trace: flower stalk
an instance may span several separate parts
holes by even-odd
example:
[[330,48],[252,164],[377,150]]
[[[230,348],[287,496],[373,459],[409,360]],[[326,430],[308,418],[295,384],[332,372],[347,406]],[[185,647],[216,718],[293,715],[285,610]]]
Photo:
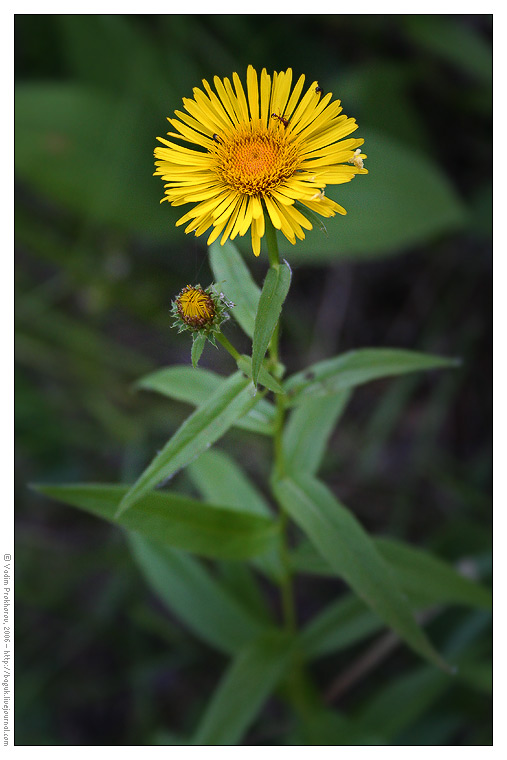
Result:
[[[280,551],[280,557],[283,573],[280,585],[281,603],[285,626],[288,632],[295,633],[296,627],[295,603],[289,553],[288,532],[289,517],[286,511],[280,505],[280,526],[281,530]],[[285,408],[282,395],[277,393],[274,438],[274,464],[273,471],[274,477],[283,477],[284,472],[283,429],[285,417]],[[280,262],[276,232],[268,213],[265,214],[266,241],[270,266],[276,268],[280,267]],[[271,363],[275,366],[278,362],[279,352],[279,321],[277,322],[270,344],[269,349]]]

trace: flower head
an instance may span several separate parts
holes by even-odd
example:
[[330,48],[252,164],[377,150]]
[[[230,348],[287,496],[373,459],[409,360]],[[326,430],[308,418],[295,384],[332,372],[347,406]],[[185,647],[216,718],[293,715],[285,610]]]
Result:
[[207,81],[203,80],[204,89],[193,88],[194,99],[182,99],[186,112],[175,111],[176,118],[167,119],[176,131],[167,136],[185,141],[197,147],[189,148],[163,138],[158,138],[164,146],[155,148],[156,172],[165,182],[165,199],[175,206],[191,203],[195,205],[175,223],[181,225],[188,223],[185,232],[194,232],[198,236],[211,229],[208,245],[221,236],[221,243],[251,231],[253,253],[259,256],[261,239],[265,231],[264,212],[268,213],[272,223],[292,243],[305,237],[303,229],[312,229],[312,224],[305,215],[305,209],[327,217],[346,213],[345,209],[325,195],[324,189],[327,185],[348,182],[357,174],[367,173],[357,151],[364,139],[343,139],[357,129],[356,120],[341,114],[340,100],[331,102],[332,93],[325,94],[315,81],[302,96],[305,78],[301,76],[292,89],[292,69],[274,73],[272,77],[263,69],[259,80],[255,68],[248,66],[246,93],[237,74],[233,73],[232,80],[214,77],[215,93]]
[[176,304],[179,315],[185,324],[195,329],[203,328],[212,323],[215,315],[215,306],[210,294],[205,291],[199,286],[193,286],[187,285],[181,292],[176,299]]
[[204,289],[199,285],[186,285],[172,303],[171,313],[174,318],[173,326],[178,326],[180,331],[189,330],[193,332],[200,332],[213,341],[214,334],[220,331],[221,324],[230,317],[226,309],[234,305],[226,299],[223,293],[217,291],[213,284]]

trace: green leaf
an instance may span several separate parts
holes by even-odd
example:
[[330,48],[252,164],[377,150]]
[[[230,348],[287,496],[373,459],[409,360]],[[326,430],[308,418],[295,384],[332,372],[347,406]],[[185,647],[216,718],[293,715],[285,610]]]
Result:
[[254,556],[274,547],[278,538],[278,526],[274,520],[233,510],[229,507],[209,505],[179,494],[164,492],[150,492],[144,495],[127,511],[116,518],[116,510],[129,487],[116,485],[75,484],[60,486],[36,486],[36,490],[63,503],[79,508],[130,530],[136,531],[144,537],[158,540],[163,543],[212,558],[235,559],[244,559]]
[[200,358],[202,354],[206,341],[206,337],[204,333],[193,334],[192,346],[191,351],[191,359],[193,368],[196,369]]
[[458,366],[460,360],[400,349],[387,349],[365,348],[343,354],[317,363],[304,370],[293,375],[286,380],[284,387],[292,405],[299,402],[307,396],[325,397],[376,379],[417,371]]
[[273,625],[273,611],[264,590],[261,586],[255,573],[247,563],[239,561],[221,561],[216,563],[217,576],[225,589],[237,598],[239,602],[245,606],[261,620],[267,624]]
[[289,637],[283,633],[273,632],[264,634],[248,645],[238,654],[225,673],[205,712],[194,738],[194,745],[234,745],[239,743],[242,737],[254,720],[265,701],[288,670],[291,661],[292,651]]
[[[347,103],[348,112],[353,113],[359,123],[361,132],[369,125],[387,134],[390,138],[419,151],[427,156],[431,154],[432,145],[427,134],[427,124],[420,116],[417,105],[412,96],[412,92],[418,78],[417,65],[412,62],[400,68],[398,61],[381,57],[373,68],[367,61],[354,66],[332,78],[329,84],[329,89],[338,94],[343,103]],[[373,155],[369,146],[365,151],[369,157]],[[368,158],[366,165],[370,163]]]
[[307,657],[311,659],[321,657],[348,647],[382,629],[384,625],[378,616],[368,609],[364,603],[354,595],[350,594],[332,603],[314,617],[301,631],[300,640]]
[[[272,512],[261,493],[251,482],[235,462],[224,453],[215,449],[209,449],[188,466],[188,473],[205,500],[211,503],[223,505],[252,514],[268,517],[272,517]],[[278,580],[282,574],[279,552],[274,547],[263,555],[253,558],[252,563],[266,575],[273,580]]]
[[279,318],[283,303],[289,290],[291,278],[291,269],[285,261],[278,266],[269,268],[264,283],[255,320],[255,325],[253,339],[252,366],[253,382],[257,385],[257,380],[265,354]]
[[393,539],[380,538],[374,541],[379,551],[395,572],[403,589],[422,603],[436,603],[440,602],[458,604],[486,609],[490,609],[492,604],[491,592],[486,588],[460,574],[450,565],[426,551],[411,546]]
[[209,573],[199,561],[181,551],[165,547],[156,542],[147,540],[136,533],[130,533],[128,538],[131,549],[136,560],[148,583],[155,593],[194,635],[216,649],[227,654],[236,653],[251,640],[262,632],[264,625],[216,580]]
[[355,721],[345,717],[333,709],[322,705],[320,709],[315,708],[305,721],[300,721],[286,739],[286,744],[296,746],[332,746],[377,745],[382,744],[378,729],[374,732],[364,731]]
[[448,668],[415,620],[407,600],[400,590],[388,565],[377,550],[373,542],[352,513],[340,504],[324,484],[307,474],[300,474],[295,476],[275,481],[273,485],[278,499],[288,513],[306,533],[318,551],[371,609],[395,631],[412,649],[431,662],[444,669]]
[[[16,88],[15,128],[16,132],[16,174],[34,190],[98,225],[110,225],[125,232],[146,234],[168,240],[178,235],[174,223],[178,216],[175,209],[161,209],[159,202],[162,191],[147,169],[146,156],[152,153],[158,128],[156,119],[151,122],[145,100],[127,94],[102,92],[95,87],[83,86],[75,82],[51,82],[19,83]],[[117,130],[114,125],[128,122],[129,129]],[[103,171],[108,165],[111,171]]]
[[[400,587],[409,597],[414,607],[420,608],[426,605],[439,603],[458,604],[485,609],[490,609],[492,602],[490,590],[458,573],[453,567],[430,553],[393,539],[377,538],[373,540],[376,548],[390,566]],[[298,572],[327,576],[335,574],[334,570],[309,542],[301,542],[292,553],[291,562],[294,569]]]
[[432,15],[408,14],[403,16],[403,21],[408,33],[418,45],[484,82],[490,82],[492,78],[492,68],[493,64],[491,44],[468,22],[466,17],[447,17],[440,15]]
[[[259,384],[272,391],[278,394],[283,394],[284,390],[278,381],[261,365],[258,377]],[[238,359],[237,364],[238,368],[250,378],[253,379],[252,365],[252,358],[246,355],[242,355],[240,359]]]
[[418,718],[449,688],[452,683],[444,674],[433,668],[422,666],[383,685],[371,699],[357,713],[357,720],[366,732],[376,732],[381,735],[387,744],[391,744],[399,733]]
[[209,248],[210,264],[217,284],[234,304],[234,308],[231,309],[231,314],[248,336],[253,338],[255,319],[261,293],[242,257],[235,246],[231,241],[227,241],[223,246],[218,242],[214,242]]
[[[200,405],[223,385],[225,378],[209,370],[201,368],[194,369],[185,365],[178,365],[160,369],[147,375],[137,382],[136,387],[156,392],[168,397],[194,405]],[[234,423],[237,427],[266,435],[272,435],[275,411],[273,405],[263,399],[259,399],[254,407]]]
[[122,500],[118,512],[120,514],[127,509],[144,494],[185,466],[220,438],[232,425],[235,421],[245,414],[257,402],[251,382],[239,371],[232,375],[204,402],[188,417],[134,484]]
[[188,466],[188,473],[203,496],[208,502],[222,505],[251,514],[267,517],[272,517],[272,512],[262,494],[251,482],[233,459],[223,452],[216,449],[210,449],[205,452]]
[[306,397],[291,414],[283,435],[284,464],[288,473],[307,472],[314,475],[319,467],[326,449],[327,443],[333,429],[344,410],[350,396],[350,391],[345,391],[332,396],[321,398]]
[[129,91],[132,97],[146,99],[155,109],[163,108],[174,95],[171,91],[173,83],[169,83],[164,75],[164,60],[149,34],[129,16],[94,14],[59,14],[55,19],[61,31],[60,39],[71,78],[86,82],[96,87],[107,90],[109,95],[116,95],[119,89]]
[[445,233],[454,232],[463,227],[467,219],[465,206],[438,164],[437,157],[432,158],[379,131],[371,129],[361,123],[356,136],[366,139],[362,149],[368,156],[365,165],[369,175],[358,175],[349,183],[326,187],[326,195],[343,206],[347,211],[346,216],[338,215],[326,220],[328,238],[316,230],[306,233],[306,239],[293,246],[280,235],[280,253],[295,262],[311,265],[321,265],[337,259],[361,260],[395,254],[408,248],[440,238]]

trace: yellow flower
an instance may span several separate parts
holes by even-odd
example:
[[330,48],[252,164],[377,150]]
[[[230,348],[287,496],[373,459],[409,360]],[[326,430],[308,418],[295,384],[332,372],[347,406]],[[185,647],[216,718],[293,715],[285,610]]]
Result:
[[175,206],[191,203],[197,204],[177,221],[177,225],[189,224],[184,231],[200,235],[212,228],[208,245],[221,236],[221,244],[251,230],[253,252],[258,257],[265,228],[265,210],[274,224],[292,244],[305,237],[303,229],[312,230],[312,224],[304,214],[306,208],[325,217],[346,213],[345,209],[324,195],[326,185],[346,183],[357,174],[367,174],[357,151],[364,139],[343,139],[357,129],[356,120],[341,113],[340,100],[331,101],[332,93],[323,94],[317,82],[313,82],[302,97],[305,77],[301,75],[292,90],[292,69],[274,73],[272,77],[263,69],[259,80],[255,68],[248,66],[246,94],[237,73],[233,73],[232,80],[214,77],[215,93],[207,81],[203,79],[203,89],[193,88],[194,99],[182,99],[186,112],[175,111],[176,118],[167,119],[176,131],[167,135],[195,145],[198,149],[191,149],[162,138],[157,138],[164,146],[155,148],[156,172],[165,182],[165,199]]
[[213,300],[211,296],[199,286],[193,286],[187,285],[180,293],[175,301],[178,313],[184,323],[194,329],[201,328],[212,323],[215,316],[215,308]]

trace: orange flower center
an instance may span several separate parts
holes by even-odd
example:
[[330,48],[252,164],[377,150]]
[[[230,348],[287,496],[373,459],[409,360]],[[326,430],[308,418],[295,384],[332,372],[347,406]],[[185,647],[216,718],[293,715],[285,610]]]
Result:
[[225,184],[242,193],[249,195],[263,194],[275,189],[294,174],[298,167],[299,158],[297,149],[284,133],[285,129],[282,124],[270,125],[269,129],[262,127],[253,127],[249,124],[238,128],[233,136],[217,143],[216,152],[217,160],[216,171]]

